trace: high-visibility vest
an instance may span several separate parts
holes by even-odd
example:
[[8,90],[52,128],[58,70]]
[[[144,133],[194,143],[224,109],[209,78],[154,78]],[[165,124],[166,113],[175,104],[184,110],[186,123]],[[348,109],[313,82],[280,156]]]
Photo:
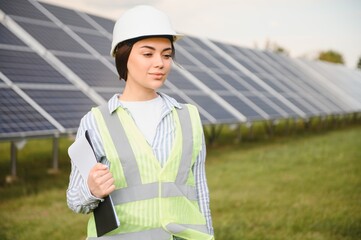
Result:
[[120,223],[118,228],[101,237],[97,237],[94,216],[90,217],[88,224],[88,239],[131,240],[171,240],[175,236],[185,239],[200,240],[213,240],[213,236],[208,233],[205,217],[201,212],[198,204],[192,167],[202,146],[202,127],[198,112],[195,106],[186,103],[181,109],[173,109],[171,113],[175,124],[175,134],[172,149],[165,165],[161,166],[152,149],[138,129],[132,118],[122,107],[109,115],[108,105],[104,105],[92,109],[102,140],[105,153],[110,165],[110,169],[115,181],[116,190],[111,194]]

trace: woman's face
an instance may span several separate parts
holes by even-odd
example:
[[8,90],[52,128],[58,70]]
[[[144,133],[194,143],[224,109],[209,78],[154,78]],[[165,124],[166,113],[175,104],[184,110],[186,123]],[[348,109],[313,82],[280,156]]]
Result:
[[172,46],[170,40],[166,38],[159,38],[156,37],[152,38],[148,38],[138,41],[134,44],[130,53],[127,65],[128,72],[126,85],[131,85],[133,90],[149,92],[153,92],[157,89],[161,87],[166,79],[169,72],[171,68],[172,60],[171,53],[172,55]]

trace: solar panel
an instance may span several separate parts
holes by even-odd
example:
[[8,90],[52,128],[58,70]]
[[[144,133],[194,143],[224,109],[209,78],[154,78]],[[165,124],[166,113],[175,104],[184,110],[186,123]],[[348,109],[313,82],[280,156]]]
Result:
[[200,106],[205,110],[219,122],[226,123],[233,123],[237,122],[236,118],[221,106],[214,100],[208,96],[207,95],[203,95],[189,94],[190,98],[193,99],[196,104]]
[[106,66],[102,64],[96,59],[95,59],[89,55],[87,58],[76,57],[68,56],[59,56],[59,59],[66,65],[75,73],[88,84],[91,86],[111,87],[113,88],[119,86],[118,76],[107,68]]
[[312,103],[308,98],[308,93],[301,91],[289,75],[287,76],[284,72],[280,72],[272,63],[271,61],[267,61],[266,57],[261,57],[259,51],[241,48],[232,46],[232,47],[236,53],[236,59],[247,59],[252,62],[255,75],[278,91],[280,93],[285,96],[288,95],[287,99],[293,98],[291,102],[300,109],[304,112],[309,115],[315,115],[319,114],[321,110],[314,107]]
[[[313,105],[320,113],[324,114],[328,114],[333,111],[335,111],[335,107],[337,108],[331,100],[327,97],[327,93],[319,91],[315,87],[316,84],[312,84],[308,81],[304,81],[304,80],[295,70],[290,68],[292,65],[290,60],[285,64],[281,64],[283,63],[282,59],[279,54],[271,53],[264,52],[262,57],[268,61],[274,68],[281,72],[285,76],[287,82],[292,82],[292,86],[295,92],[296,92],[301,96],[311,105]],[[284,77],[280,79],[285,79]]]
[[[259,99],[259,93],[255,90],[255,86],[260,89],[253,81],[250,83],[241,78],[240,75],[244,75],[239,71],[233,71],[224,64],[223,57],[201,41],[194,38],[186,38],[184,42],[188,42],[185,48],[188,52],[192,52],[192,56],[198,60],[192,62],[195,63],[202,62],[198,64],[196,70],[190,70],[190,72],[198,78],[207,83],[210,88],[218,94],[223,96],[221,91],[227,91],[231,92],[233,96],[228,97],[224,99],[247,118],[254,120],[258,120],[274,118],[287,117],[287,112],[278,108],[274,108],[274,104],[268,104],[263,102],[266,100],[266,102],[271,101],[264,96],[264,100]],[[258,105],[253,103],[249,96],[250,96],[254,99],[258,99],[258,103],[263,103],[265,104]],[[194,55],[194,49],[198,49],[199,53]],[[207,61],[203,61],[202,59],[207,59]]]
[[24,18],[37,20],[48,21],[50,20],[43,14],[33,5],[31,1],[9,0],[4,0],[0,1],[0,8],[5,14],[9,15],[14,18],[14,16]]
[[52,50],[69,52],[76,53],[88,53],[84,47],[78,43],[72,38],[65,33],[62,29],[54,24],[47,25],[45,26],[43,25],[17,21],[19,25],[23,27],[27,31],[48,50],[52,51]]
[[47,120],[40,114],[28,103],[20,96],[13,90],[9,88],[0,88],[0,138],[7,138],[21,134],[27,133],[30,135],[36,135],[40,133],[44,134],[50,131],[56,132],[58,130]]
[[[16,136],[16,128],[21,135],[26,131],[30,132],[55,131],[74,131],[78,125],[81,117],[93,106],[98,105],[123,89],[125,83],[119,81],[114,64],[114,59],[109,56],[109,52],[114,21],[96,16],[32,0],[1,0],[0,8],[7,16],[1,19],[0,30],[0,75],[2,79],[0,86],[0,95],[14,100],[2,100],[0,138],[5,138],[10,133]],[[165,84],[161,90],[181,102],[188,102],[198,105],[203,124],[225,124],[285,118],[307,118],[315,116],[361,111],[361,73],[347,68],[312,61],[292,59],[286,56],[264,51],[250,49],[192,36],[187,36],[176,44],[176,63]],[[19,112],[24,112],[25,119],[16,116],[16,109],[20,106]],[[33,120],[27,126],[27,119]],[[9,112],[8,117],[3,115]]]
[[93,107],[97,105],[93,102],[85,95],[81,92],[76,90],[66,90],[48,89],[45,91],[42,89],[39,90],[35,89],[24,89],[25,92],[46,111],[52,116],[59,122],[62,123],[62,126],[67,129],[77,129],[79,125],[81,119],[83,115]]
[[0,71],[9,77],[13,82],[18,83],[27,83],[32,84],[36,83],[57,84],[71,84],[67,79],[58,72],[51,66],[42,58],[38,55],[30,50],[29,52],[21,50],[10,50],[0,49]]
[[[300,68],[297,68],[294,62],[289,60],[283,56],[279,54],[269,53],[271,52],[265,52],[268,56],[278,62],[281,66],[283,68],[291,72],[299,82],[303,85],[307,86],[308,89],[312,89],[313,93],[313,96],[317,97],[319,101],[326,105],[327,105],[327,109],[331,112],[342,112],[343,104],[339,102],[334,100],[331,93],[319,85],[317,80],[316,80],[310,75],[304,72],[300,71]],[[307,91],[309,90],[304,90]]]
[[22,41],[16,37],[2,24],[0,24],[0,36],[1,36],[0,40],[0,44],[9,44],[22,46],[26,46],[23,41]]
[[[188,79],[183,77],[179,72],[174,69],[173,69],[168,76],[168,81],[169,81],[176,86],[179,90],[184,91],[198,89],[197,87],[192,81]],[[198,91],[200,91],[199,89]]]
[[96,50],[101,54],[107,57],[109,56],[110,50],[109,45],[110,47],[111,41],[104,36],[98,33],[98,34],[91,32],[85,33],[77,32],[77,34]]
[[93,28],[93,27],[73,10],[71,9],[63,8],[45,3],[41,3],[41,6],[45,7],[48,11],[49,11],[64,24],[69,26],[73,26],[83,28]]
[[114,21],[107,19],[92,15],[86,15],[88,16],[92,19],[98,24],[105,29],[108,33],[112,33],[113,31]]
[[331,93],[332,98],[337,99],[340,104],[343,110],[347,112],[354,111],[359,111],[361,107],[360,105],[361,99],[361,78],[361,74],[359,70],[345,69],[345,67],[339,66],[334,64],[319,62],[312,62],[305,60],[299,60],[298,63],[302,63],[307,66],[307,70],[316,76],[320,85]]

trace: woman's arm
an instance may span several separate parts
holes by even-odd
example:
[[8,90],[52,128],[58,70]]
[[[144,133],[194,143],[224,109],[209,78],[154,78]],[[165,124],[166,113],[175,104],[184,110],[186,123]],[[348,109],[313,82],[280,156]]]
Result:
[[[67,191],[67,203],[70,209],[78,213],[89,213],[98,206],[98,202],[103,200],[92,195],[90,191],[88,186],[87,181],[82,178],[79,171],[75,165],[71,162],[71,170],[68,188]],[[95,120],[91,112],[90,112],[83,117],[80,123],[77,134],[77,138],[85,133],[85,129],[86,130],[90,129],[89,133],[91,137],[94,149],[95,150],[97,159],[99,159],[100,146],[99,144],[100,140],[98,135],[96,131]]]

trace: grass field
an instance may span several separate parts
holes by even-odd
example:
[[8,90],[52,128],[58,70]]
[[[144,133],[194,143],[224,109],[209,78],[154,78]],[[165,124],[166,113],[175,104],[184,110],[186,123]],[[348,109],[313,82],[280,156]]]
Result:
[[[306,240],[361,240],[361,126],[355,126],[351,128],[313,134],[302,134],[291,137],[276,137],[268,140],[235,142],[230,140],[228,144],[221,144],[208,148],[207,175],[211,196],[211,207],[215,232],[217,240],[277,240],[281,239]],[[4,180],[10,169],[9,143],[0,143],[0,240],[45,239],[85,239],[87,216],[72,213],[66,206],[66,190],[70,165],[65,151],[71,142],[65,138],[60,140],[60,173],[56,175],[46,174],[51,165],[51,141],[46,140],[31,140],[18,155],[18,169],[19,181],[11,185],[5,184]]]

